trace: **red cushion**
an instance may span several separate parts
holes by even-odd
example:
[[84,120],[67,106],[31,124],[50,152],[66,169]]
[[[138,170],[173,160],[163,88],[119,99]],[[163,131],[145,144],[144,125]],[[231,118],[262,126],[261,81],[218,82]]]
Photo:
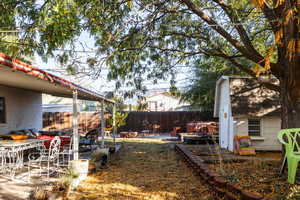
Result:
[[[37,136],[37,139],[42,139],[47,140],[44,143],[45,147],[48,148],[49,148],[51,140],[54,139],[55,136]],[[59,136],[61,141],[61,147],[62,147],[67,144],[70,144],[71,137],[69,136]]]

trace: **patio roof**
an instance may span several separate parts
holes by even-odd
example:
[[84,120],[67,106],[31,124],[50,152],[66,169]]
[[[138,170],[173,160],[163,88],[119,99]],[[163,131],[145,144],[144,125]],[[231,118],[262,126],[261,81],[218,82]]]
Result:
[[19,60],[11,58],[0,52],[0,85],[4,85],[6,86],[20,88],[37,92],[54,95],[54,96],[73,98],[73,91],[77,90],[79,99],[95,101],[103,101],[114,104],[115,102],[111,100],[107,99],[101,95],[95,92],[85,88],[81,86],[49,73],[34,67]]

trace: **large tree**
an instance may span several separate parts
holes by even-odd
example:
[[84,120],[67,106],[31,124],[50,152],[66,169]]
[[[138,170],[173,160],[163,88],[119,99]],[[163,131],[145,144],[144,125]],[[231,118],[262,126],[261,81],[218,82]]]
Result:
[[[254,77],[271,75],[277,77],[280,83],[278,87],[261,79],[256,79],[270,88],[280,91],[282,106],[282,127],[300,127],[300,72],[299,65],[300,61],[299,20],[299,0],[236,0],[97,0],[57,0],[47,1],[5,0],[0,3],[0,7],[4,9],[0,22],[6,26],[14,25],[26,30],[25,34],[19,34],[21,45],[30,45],[35,48],[29,48],[28,53],[32,49],[37,51],[41,55],[51,55],[56,48],[71,42],[83,30],[88,31],[96,38],[97,54],[94,58],[88,58],[88,63],[92,70],[97,70],[99,65],[104,63],[110,67],[109,78],[118,80],[118,84],[124,83],[143,91],[143,80],[147,78],[151,79],[162,78],[167,76],[176,77],[176,65],[187,65],[198,62],[203,59],[203,55],[219,57],[230,63],[240,70]],[[75,52],[69,51],[61,56],[63,63]],[[133,80],[128,82],[123,80]]]
[[255,0],[253,4],[245,0],[238,1],[234,0],[174,0],[170,1],[160,0],[151,1],[143,0],[112,1],[107,0],[99,2],[93,2],[77,1],[84,11],[84,18],[88,20],[89,28],[97,37],[97,43],[99,47],[99,51],[111,68],[110,77],[114,79],[120,78],[121,80],[135,76],[138,84],[144,75],[148,72],[148,77],[156,77],[167,72],[174,73],[173,67],[179,64],[188,64],[202,59],[202,55],[220,57],[234,65],[240,70],[256,78],[261,74],[275,76],[280,82],[279,87],[259,78],[258,81],[270,88],[280,91],[282,106],[282,127],[297,127],[300,123],[300,81],[298,77],[300,72],[299,65],[300,61],[299,20],[299,2],[295,0]]

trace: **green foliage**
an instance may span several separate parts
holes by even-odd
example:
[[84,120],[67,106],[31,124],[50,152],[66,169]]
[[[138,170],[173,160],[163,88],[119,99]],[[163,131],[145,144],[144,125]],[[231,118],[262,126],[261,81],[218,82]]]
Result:
[[[115,113],[116,127],[119,128],[125,125],[126,125],[126,119],[128,116],[128,112],[120,113],[122,112],[117,112]],[[111,127],[113,126],[113,119],[112,117],[108,119],[108,122]]]
[[22,1],[4,0],[0,2],[0,7],[2,11],[0,19],[0,26],[2,37],[0,37],[0,51],[15,58],[23,58],[28,56],[32,56],[36,53],[40,54],[46,60],[48,56],[52,56],[56,48],[61,48],[67,44],[71,44],[73,39],[80,34],[81,30],[80,18],[77,6],[73,0],[63,0],[39,1],[35,0],[31,1]]
[[[122,97],[118,96],[117,96],[112,92],[110,92],[106,94],[105,97],[112,100],[116,102],[116,110],[119,111],[124,111],[127,107],[128,106],[124,103],[124,99]],[[111,104],[107,104],[106,107],[106,111],[107,111],[112,114],[113,112],[113,105]]]
[[63,186],[67,187],[71,184],[72,180],[78,178],[79,176],[79,174],[78,173],[74,173],[76,172],[72,169],[66,169],[64,175],[59,179],[59,183]]
[[217,80],[223,75],[241,75],[243,74],[231,65],[224,63],[223,60],[217,57],[211,57],[202,60],[193,67],[194,75],[191,79],[192,79],[189,86],[185,91],[181,93],[181,101],[188,101],[191,105],[188,109],[194,110],[213,111],[214,107],[215,88]]

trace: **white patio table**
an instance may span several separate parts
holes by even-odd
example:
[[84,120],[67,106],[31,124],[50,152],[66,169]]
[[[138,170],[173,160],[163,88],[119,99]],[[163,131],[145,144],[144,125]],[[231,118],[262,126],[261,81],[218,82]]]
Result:
[[0,140],[0,151],[1,165],[0,172],[5,176],[7,176],[13,179],[17,171],[17,170],[21,169],[24,165],[24,150],[32,149],[36,148],[40,151],[44,149],[44,141],[46,140],[38,139],[28,139],[24,140]]

